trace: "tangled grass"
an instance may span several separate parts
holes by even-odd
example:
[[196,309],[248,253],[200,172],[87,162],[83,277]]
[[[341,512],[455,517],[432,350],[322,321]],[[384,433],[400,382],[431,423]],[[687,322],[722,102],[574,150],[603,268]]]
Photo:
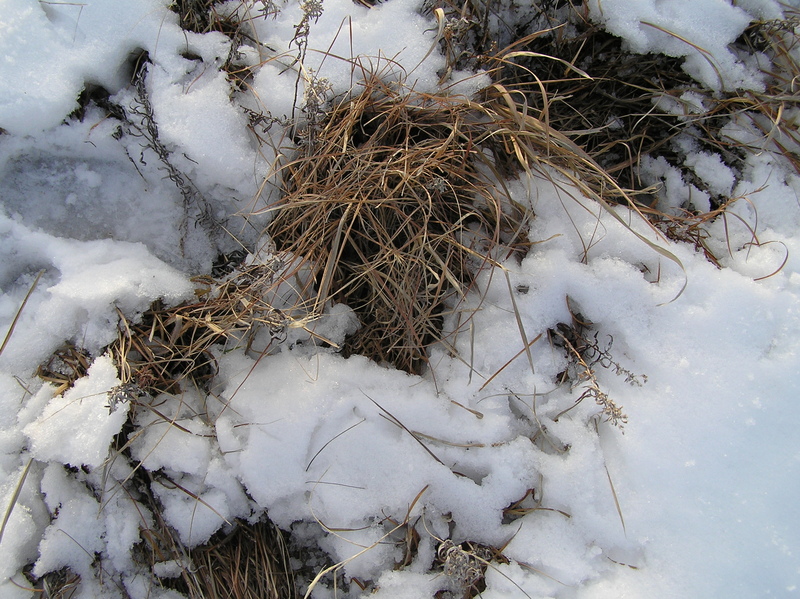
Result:
[[180,577],[168,586],[183,592],[191,599],[292,599],[297,596],[288,548],[281,531],[268,521],[261,521],[254,524],[241,523],[230,532],[213,539],[205,545],[189,551],[187,556],[192,569],[184,568]]
[[[169,380],[199,374],[201,365],[209,363],[208,348],[225,340],[250,348],[258,330],[268,329],[270,338],[282,339],[288,329],[303,328],[313,336],[313,324],[333,302],[351,307],[360,320],[360,329],[344,341],[343,353],[364,355],[412,373],[424,371],[429,347],[436,343],[449,343],[442,336],[442,319],[458,310],[459,302],[472,290],[479,269],[528,252],[527,225],[532,215],[511,198],[502,181],[523,171],[549,178],[570,197],[576,188],[608,208],[610,202],[626,201],[635,208],[629,196],[587,153],[528,109],[523,94],[497,83],[485,90],[479,100],[420,93],[391,86],[376,77],[365,81],[358,93],[341,98],[320,122],[310,122],[296,134],[302,141],[295,156],[279,167],[285,189],[281,201],[268,208],[273,214],[267,231],[275,248],[266,261],[239,268],[233,275],[221,279],[205,278],[201,301],[165,311],[156,307],[121,338],[116,351],[145,390],[157,379],[159,391],[170,391]],[[282,289],[289,287],[294,300],[287,303]],[[645,241],[669,257],[670,253]],[[558,175],[570,184],[558,183]]]
[[308,296],[311,314],[319,314],[329,301],[345,303],[358,314],[362,328],[347,340],[344,352],[362,354],[417,374],[425,364],[427,347],[440,340],[441,320],[471,288],[475,272],[502,252],[524,252],[525,211],[496,192],[486,176],[496,166],[487,151],[508,161],[508,150],[502,146],[503,124],[489,121],[487,107],[442,96],[399,92],[373,78],[361,92],[338,103],[300,149],[299,156],[282,168],[287,191],[267,229],[279,252],[303,257],[314,273],[302,295]]

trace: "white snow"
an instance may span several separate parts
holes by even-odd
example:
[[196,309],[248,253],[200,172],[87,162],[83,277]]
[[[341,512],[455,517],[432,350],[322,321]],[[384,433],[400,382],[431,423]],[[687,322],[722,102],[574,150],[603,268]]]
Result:
[[0,268],[4,288],[10,296],[3,306],[3,315],[10,323],[24,295],[33,283],[35,272],[41,268],[45,272],[20,318],[20,326],[25,326],[28,334],[12,336],[0,360],[0,364],[8,364],[10,373],[34,368],[67,339],[96,352],[117,337],[118,310],[132,317],[148,308],[152,301],[160,297],[172,304],[193,296],[193,287],[186,277],[155,257],[142,245],[108,239],[86,241],[52,236],[42,231],[26,227],[24,223],[0,216],[0,227],[6,259]]
[[633,51],[639,53],[659,53],[675,57],[686,57],[683,67],[692,77],[712,89],[759,89],[763,86],[761,74],[741,61],[727,48],[754,18],[744,10],[725,0],[707,0],[700,2],[689,0],[671,0],[667,1],[651,0],[590,0],[589,5],[592,18],[604,24],[608,31],[625,39]]
[[[215,256],[239,247],[203,224],[202,211],[251,246],[267,247],[262,216],[244,217],[275,200],[274,160],[288,145],[287,120],[302,116],[303,92],[317,84],[323,103],[359,87],[363,76],[374,74],[424,93],[447,87],[468,96],[489,80],[485,74],[454,73],[443,80],[436,19],[415,0],[388,0],[371,9],[350,0],[325,0],[320,17],[310,19],[306,50],[294,38],[303,13],[294,0],[263,17],[268,2],[225,2],[219,12],[249,11],[251,41],[235,61],[253,74],[236,87],[221,69],[232,48],[221,33],[195,34],[182,31],[166,0],[73,3],[0,0],[0,332],[8,331],[28,291],[33,290],[0,357],[0,514],[8,517],[0,542],[0,596],[34,597],[23,569],[38,577],[65,567],[81,577],[77,597],[179,597],[153,579],[177,577],[185,564],[165,560],[143,570],[134,549],[155,517],[138,492],[123,489],[137,467],[148,472],[164,518],[187,548],[202,544],[240,519],[252,522],[264,515],[320,550],[348,576],[371,582],[380,599],[427,598],[442,590],[463,592],[457,575],[432,569],[445,539],[503,548],[508,563],[491,562],[482,598],[787,597],[800,593],[800,524],[795,505],[800,489],[800,379],[800,178],[781,157],[777,144],[744,116],[732,117],[723,130],[728,139],[754,149],[736,169],[686,135],[673,144],[702,191],[664,158],[646,157],[639,169],[644,182],[664,184],[656,205],[666,212],[711,209],[712,195],[735,200],[725,217],[708,224],[707,247],[721,260],[719,269],[691,244],[668,241],[623,207],[612,214],[551,172],[505,182],[516,201],[532,210],[530,254],[482,272],[460,309],[473,317],[469,328],[454,314],[445,321],[452,347],[432,349],[430,374],[414,376],[298,340],[302,330],[268,356],[237,349],[214,350],[218,371],[209,388],[158,395],[147,406],[111,401],[124,376],[103,349],[119,336],[119,315],[136,322],[156,299],[168,305],[195,299],[195,275],[209,272]],[[781,6],[771,0],[590,0],[589,16],[637,52],[682,57],[685,71],[710,90],[763,89],[758,60],[735,55],[730,46],[754,18],[781,18]],[[598,384],[628,414],[624,432],[604,421],[591,397],[573,405],[590,384],[557,385],[568,359],[545,333],[571,321],[571,312],[594,324],[599,348],[608,350],[614,362],[596,370]],[[195,195],[186,200],[150,141],[96,107],[70,118],[84,84],[100,85],[129,113],[142,103],[130,81],[140,51],[148,52],[146,87],[163,150]],[[36,377],[35,370],[66,342],[85,349],[93,358],[88,373],[63,393]],[[315,334],[338,343],[355,328],[352,309],[337,304],[316,324]],[[687,117],[705,111],[704,96],[688,90],[666,110]],[[415,559],[403,570],[394,569],[404,556],[405,522],[420,535]],[[354,585],[349,593],[319,584],[313,597],[368,596]],[[527,496],[525,513],[513,518],[503,511]],[[670,251],[675,261],[652,249],[642,238]],[[117,447],[128,443],[130,461]]]
[[[84,465],[94,468],[101,466],[106,459],[113,436],[118,434],[127,419],[128,403],[110,408],[108,392],[120,383],[113,361],[107,356],[100,356],[91,364],[86,376],[77,381],[74,386],[63,394],[55,397],[47,404],[38,419],[27,426],[23,432],[27,435],[32,456],[42,462],[56,462],[76,467]],[[70,431],[71,435],[65,436],[64,431]]]
[[39,575],[68,566],[74,573],[92,579],[91,566],[95,553],[101,552],[104,546],[105,528],[103,521],[97,517],[101,507],[81,482],[69,476],[65,469],[53,460],[45,469],[41,482],[41,488],[48,508],[52,514],[58,509],[58,514],[47,528],[39,545],[39,556],[34,567],[35,574]]

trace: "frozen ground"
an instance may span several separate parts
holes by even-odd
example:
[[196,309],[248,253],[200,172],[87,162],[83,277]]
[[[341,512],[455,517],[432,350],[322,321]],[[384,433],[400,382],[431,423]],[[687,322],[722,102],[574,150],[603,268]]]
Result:
[[[430,570],[442,539],[501,547],[510,562],[489,567],[482,597],[789,597],[800,593],[800,441],[795,428],[800,421],[800,176],[768,148],[749,157],[737,182],[717,156],[688,145],[686,165],[717,194],[743,198],[731,209],[771,244],[753,245],[750,231],[734,219],[711,225],[709,246],[725,259],[718,269],[687,244],[667,243],[620,208],[621,219],[677,256],[684,269],[659,255],[589,200],[576,201],[541,176],[508,182],[515,199],[535,212],[529,236],[536,243],[528,257],[482,273],[475,299],[474,336],[455,339],[460,356],[472,355],[472,369],[446,351],[433,351],[431,374],[417,378],[368,361],[298,344],[256,361],[240,349],[218,354],[220,373],[209,396],[194,392],[159,397],[161,418],[139,412],[130,454],[145,470],[164,474],[181,487],[153,483],[165,517],[187,548],[204,542],[235,518],[255,519],[266,511],[274,522],[316,542],[349,577],[373,581],[378,598],[431,597],[443,588],[459,592],[459,576]],[[0,512],[6,516],[0,541],[0,596],[33,597],[21,570],[32,563],[35,577],[67,567],[82,578],[76,597],[175,597],[155,581],[170,565],[143,571],[131,553],[154,516],[119,484],[136,464],[108,452],[128,415],[129,404],[109,406],[108,393],[121,377],[102,349],[116,338],[119,311],[132,320],[158,298],[171,305],[194,296],[193,275],[209,272],[215,255],[238,247],[214,225],[222,223],[246,244],[257,244],[261,221],[244,217],[274,199],[268,173],[275,154],[252,138],[245,109],[267,111],[277,120],[265,134],[279,146],[283,122],[303,100],[291,65],[302,9],[292,1],[265,19],[259,1],[250,7],[257,39],[238,59],[256,70],[250,88],[234,92],[220,67],[231,51],[226,36],[184,32],[163,0],[96,1],[77,3],[0,0],[0,273],[0,330],[7,331],[35,278],[41,275],[0,358]],[[781,18],[780,6],[771,0],[654,2],[646,0],[591,0],[589,14],[636,50],[685,57],[684,69],[699,82],[715,91],[763,86],[757,57],[736,56],[728,47],[753,18]],[[421,16],[415,0],[390,0],[372,9],[344,0],[325,0],[323,15],[311,23],[304,69],[308,82],[325,77],[336,93],[351,86],[351,66],[330,56],[363,56],[362,63],[424,91],[436,91],[444,60],[435,46],[437,21]],[[629,416],[623,432],[598,418],[599,407],[588,399],[558,418],[586,390],[555,385],[566,356],[543,338],[530,346],[531,364],[522,349],[535,336],[571,319],[566,298],[595,328],[615,363],[597,370],[598,382]],[[103,87],[126,110],[143,110],[142,97],[128,80],[144,51],[152,62],[145,85],[160,139],[184,185],[176,185],[151,139],[91,105],[78,119],[76,98],[86,84]],[[33,374],[67,340],[96,356],[86,376],[61,395]],[[643,165],[647,175],[666,184],[663,207],[705,203],[667,164],[653,160]],[[420,535],[418,554],[404,570],[393,570],[403,551],[385,535],[408,516]],[[340,305],[320,325],[330,338],[347,331],[352,313]],[[539,509],[506,519],[502,511],[532,490]],[[729,123],[732,138],[753,140],[746,123]],[[468,95],[484,80],[478,76],[455,88]],[[323,583],[313,596],[334,596]],[[244,10],[234,1],[220,9]]]

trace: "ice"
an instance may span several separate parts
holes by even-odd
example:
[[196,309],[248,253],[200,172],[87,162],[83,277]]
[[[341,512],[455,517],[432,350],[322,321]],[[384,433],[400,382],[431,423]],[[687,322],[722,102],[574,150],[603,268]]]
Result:
[[178,191],[160,173],[145,179],[122,145],[111,137],[117,125],[111,119],[100,122],[88,118],[85,123],[75,123],[46,136],[34,136],[10,140],[0,146],[0,194],[3,198],[3,212],[21,224],[57,237],[65,237],[83,241],[105,239],[145,243],[156,256],[177,266],[188,264],[173,241],[166,242],[179,231],[182,215]]
[[[249,141],[245,116],[229,104],[230,86],[217,69],[229,54],[227,38],[221,34],[209,35],[186,34],[177,26],[177,16],[157,0],[138,0],[126,3],[123,10],[107,2],[84,4],[25,2],[10,6],[3,19],[6,60],[0,66],[0,128],[16,133],[35,135],[64,121],[78,106],[78,93],[91,87],[132,117],[133,99],[129,87],[135,63],[147,54],[153,74],[150,88],[154,110],[163,120],[164,136],[172,161],[184,170],[183,178],[198,187],[198,201],[211,218],[219,218],[245,242],[253,234],[236,215],[247,214],[262,207],[256,196],[272,157],[261,156]],[[46,136],[55,146],[43,152],[42,141],[17,139],[1,151],[0,166],[5,210],[55,235],[84,239],[110,238],[146,242],[156,255],[174,266],[195,272],[206,271],[218,252],[239,247],[229,235],[211,239],[183,204],[179,191],[164,175],[165,166],[129,128],[89,107],[70,128],[58,128]],[[42,52],[35,51],[24,31],[39,30]],[[203,115],[203,125],[185,120],[192,115]],[[25,201],[32,195],[42,198],[38,203]],[[58,63],[59,69],[48,69],[47,65]]]

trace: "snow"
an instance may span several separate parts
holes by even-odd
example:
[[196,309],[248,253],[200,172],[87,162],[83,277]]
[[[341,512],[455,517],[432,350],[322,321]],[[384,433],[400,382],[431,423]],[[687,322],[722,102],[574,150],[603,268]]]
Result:
[[[113,361],[107,356],[101,356],[92,363],[85,377],[78,380],[72,388],[48,402],[40,416],[23,430],[30,441],[31,455],[41,462],[56,462],[76,467],[84,465],[94,468],[101,466],[108,454],[108,448],[114,436],[118,434],[127,419],[128,405],[113,409],[109,407],[108,391],[120,384]],[[64,431],[72,431],[71,435],[64,439]]]
[[58,509],[58,514],[47,528],[39,546],[39,556],[34,567],[35,574],[39,575],[68,566],[73,572],[87,578],[91,578],[91,565],[95,553],[102,551],[106,532],[103,521],[97,518],[100,507],[97,501],[81,482],[69,477],[62,466],[53,461],[46,467],[42,477],[41,486],[47,506],[51,513]]
[[741,61],[727,48],[754,18],[744,10],[724,0],[707,0],[703,2],[688,0],[671,0],[667,2],[656,0],[592,0],[589,4],[592,18],[603,23],[609,32],[624,38],[634,52],[645,54],[651,52],[676,57],[687,57],[682,68],[697,80],[712,89],[725,90],[741,88],[758,90],[762,87],[761,74]]
[[710,191],[723,197],[731,197],[731,192],[735,182],[735,178],[729,167],[726,166],[719,155],[701,151],[693,153],[685,162],[685,165],[690,167],[707,185]]
[[[375,596],[386,599],[433,597],[441,589],[462,592],[454,549],[450,572],[432,569],[445,540],[502,548],[508,563],[491,562],[482,597],[719,597],[793,596],[800,588],[800,524],[794,503],[800,489],[799,389],[800,355],[800,178],[746,117],[731,117],[724,135],[755,150],[736,168],[686,135],[673,144],[694,182],[662,157],[645,157],[639,171],[645,183],[664,183],[656,205],[664,211],[709,210],[713,199],[734,199],[726,217],[708,224],[707,246],[721,259],[719,269],[691,244],[668,241],[626,209],[600,207],[553,172],[505,182],[516,202],[532,211],[530,254],[481,272],[460,313],[473,315],[468,329],[453,315],[444,322],[453,348],[433,348],[430,373],[418,377],[307,342],[301,329],[269,356],[234,348],[214,350],[218,371],[210,386],[152,398],[149,409],[113,400],[124,377],[104,348],[118,338],[120,313],[135,323],[156,299],[169,306],[194,299],[198,274],[209,273],[214,258],[239,246],[203,225],[202,209],[249,245],[267,249],[262,216],[245,217],[275,200],[272,165],[286,143],[286,120],[300,116],[303,91],[318,85],[324,102],[360,86],[371,72],[423,93],[446,87],[468,97],[489,80],[484,73],[441,73],[446,61],[436,45],[437,21],[414,0],[388,0],[371,9],[347,0],[325,0],[323,13],[309,20],[307,48],[296,43],[301,4],[290,1],[265,18],[259,1],[249,6],[252,43],[235,60],[253,76],[235,89],[220,68],[232,51],[227,36],[183,32],[165,0],[0,3],[0,249],[0,330],[8,331],[27,293],[31,294],[0,357],[0,511],[8,517],[0,542],[0,596],[31,597],[23,570],[39,576],[65,568],[80,576],[79,597],[179,597],[155,579],[177,577],[184,564],[166,560],[144,570],[134,557],[144,531],[154,526],[154,514],[138,494],[122,490],[137,468],[147,472],[162,516],[188,549],[263,515],[323,552],[348,577],[374,582]],[[724,1],[591,0],[588,15],[637,52],[681,57],[687,73],[711,90],[764,89],[758,61],[733,54],[730,45],[754,18],[781,18],[781,5],[770,0]],[[569,362],[545,334],[578,313],[598,331],[597,344],[613,358],[596,372],[598,385],[628,414],[624,431],[603,421],[591,397],[575,405],[589,381],[572,388],[555,383]],[[84,84],[101,85],[126,112],[143,106],[131,77],[140,52],[148,52],[146,89],[164,152],[185,178],[194,205],[175,187],[157,147],[96,107],[71,117]],[[88,372],[66,391],[35,377],[35,369],[66,343],[85,349],[92,358]],[[350,308],[335,304],[315,326],[315,334],[339,344],[355,327]],[[704,111],[704,96],[687,90],[674,105],[659,107],[687,117]],[[420,534],[416,557],[404,570],[393,569],[403,559],[406,522]],[[322,583],[313,592],[314,597],[361,596]],[[503,511],[526,496],[527,512],[512,519]],[[269,118],[255,127],[243,107]],[[226,2],[219,11],[245,11],[240,2]],[[667,248],[674,260],[641,241]]]
[[27,228],[24,223],[0,216],[0,227],[6,259],[0,271],[4,286],[10,296],[3,306],[4,317],[10,322],[25,293],[33,283],[37,268],[45,272],[20,319],[20,325],[26,327],[28,335],[13,335],[0,359],[0,364],[8,364],[10,372],[23,371],[43,362],[65,340],[73,341],[95,352],[116,338],[117,309],[132,316],[142,312],[158,297],[174,304],[193,295],[193,288],[185,276],[156,258],[141,244],[106,239],[85,241],[50,235],[40,230]]
[[125,85],[126,69],[122,68],[136,51],[143,49],[172,64],[181,60],[179,55],[186,43],[186,37],[177,25],[177,16],[163,10],[163,4],[155,0],[133,0],[120,5],[110,0],[87,3],[38,2],[34,0],[3,1],[2,46],[4,76],[0,96],[0,127],[16,134],[26,134],[45,130],[59,124],[68,113],[77,108],[76,98],[86,82],[98,83],[114,93]]

